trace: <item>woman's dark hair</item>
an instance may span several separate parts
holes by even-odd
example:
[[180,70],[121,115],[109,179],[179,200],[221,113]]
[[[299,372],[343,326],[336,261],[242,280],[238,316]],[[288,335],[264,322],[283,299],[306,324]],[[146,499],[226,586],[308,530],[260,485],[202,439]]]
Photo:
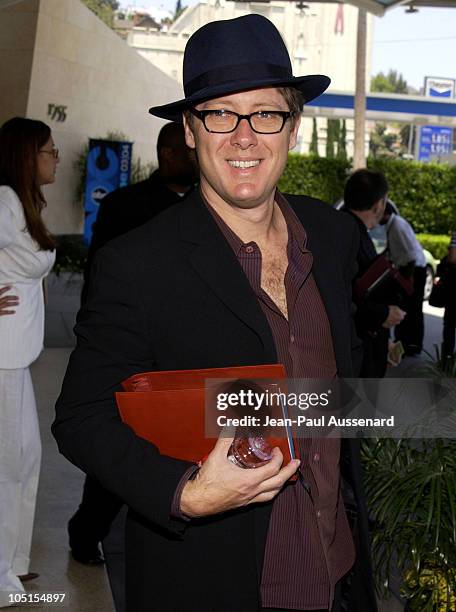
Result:
[[362,211],[369,210],[377,202],[386,196],[389,190],[387,181],[385,177],[382,173],[365,169],[361,169],[354,172],[347,181],[344,192],[344,204],[347,209]]
[[52,250],[56,247],[54,239],[47,229],[42,219],[41,212],[47,204],[37,180],[38,176],[37,161],[39,152],[49,139],[51,135],[51,129],[46,124],[40,121],[16,117],[5,122],[0,129],[0,185],[6,185],[12,188],[18,196],[23,206],[27,228],[31,236],[39,245],[42,250]]

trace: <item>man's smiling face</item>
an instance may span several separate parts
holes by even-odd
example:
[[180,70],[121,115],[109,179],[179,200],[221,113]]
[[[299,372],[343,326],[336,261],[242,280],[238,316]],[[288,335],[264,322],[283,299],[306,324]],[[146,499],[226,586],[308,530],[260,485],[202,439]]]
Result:
[[[257,207],[273,200],[277,183],[286,165],[288,152],[296,143],[299,120],[288,119],[281,132],[273,134],[260,134],[253,131],[247,120],[241,120],[235,130],[229,133],[211,133],[206,130],[202,121],[193,116],[191,124],[185,119],[186,140],[189,147],[196,148],[201,174],[201,190],[209,203],[226,203],[232,206],[245,209]],[[200,111],[209,110],[225,110],[244,115],[260,111],[290,111],[281,91],[275,88],[262,88],[219,97],[199,104],[195,108]]]

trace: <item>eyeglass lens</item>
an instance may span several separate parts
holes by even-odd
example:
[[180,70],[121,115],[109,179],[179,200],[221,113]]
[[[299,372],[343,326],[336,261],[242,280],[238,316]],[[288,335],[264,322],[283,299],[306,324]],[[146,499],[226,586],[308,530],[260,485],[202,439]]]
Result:
[[234,130],[242,118],[246,118],[249,122],[253,130],[262,133],[270,133],[279,132],[283,127],[286,117],[281,114],[263,111],[254,113],[244,117],[232,112],[224,111],[209,111],[204,114],[205,127],[211,131],[220,132],[229,132]]
[[46,153],[53,156],[55,159],[59,158],[59,149],[55,148],[51,150],[40,150],[40,152],[45,153]]

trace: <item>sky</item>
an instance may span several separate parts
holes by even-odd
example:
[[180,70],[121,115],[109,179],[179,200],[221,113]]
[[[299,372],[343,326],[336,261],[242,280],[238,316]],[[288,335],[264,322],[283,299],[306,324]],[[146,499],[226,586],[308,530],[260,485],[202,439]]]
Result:
[[456,9],[422,8],[415,14],[406,14],[404,8],[399,7],[391,10],[383,18],[375,18],[374,29],[374,41],[372,57],[372,73],[385,72],[392,68],[402,74],[408,83],[417,89],[423,88],[425,76],[456,78]]
[[[403,6],[390,10],[383,18],[374,18],[374,40],[372,56],[372,75],[381,71],[386,72],[390,69],[395,69],[402,74],[408,83],[419,90],[423,85],[425,76],[456,78],[456,9],[421,8],[417,13],[407,15]],[[121,3],[145,8],[160,7],[173,11],[177,0],[127,0]],[[182,6],[193,4],[198,0],[182,0]]]

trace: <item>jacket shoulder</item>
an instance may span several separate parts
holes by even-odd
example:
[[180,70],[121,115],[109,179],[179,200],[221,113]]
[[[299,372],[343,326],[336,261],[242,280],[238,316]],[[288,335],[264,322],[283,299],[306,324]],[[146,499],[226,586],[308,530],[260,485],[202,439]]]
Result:
[[102,205],[108,203],[116,202],[133,201],[132,198],[145,194],[147,194],[150,190],[150,179],[147,179],[116,189],[105,196],[102,201]]
[[322,200],[303,195],[293,195],[285,194],[285,197],[292,207],[295,213],[304,225],[315,222],[326,224],[326,229],[333,229],[338,232],[341,236],[346,235],[351,237],[358,234],[358,229],[354,220],[350,215],[344,214]]
[[123,255],[127,256],[164,249],[169,251],[178,239],[179,235],[178,231],[180,215],[184,203],[177,203],[161,212],[145,223],[109,241],[108,247],[121,251]]

